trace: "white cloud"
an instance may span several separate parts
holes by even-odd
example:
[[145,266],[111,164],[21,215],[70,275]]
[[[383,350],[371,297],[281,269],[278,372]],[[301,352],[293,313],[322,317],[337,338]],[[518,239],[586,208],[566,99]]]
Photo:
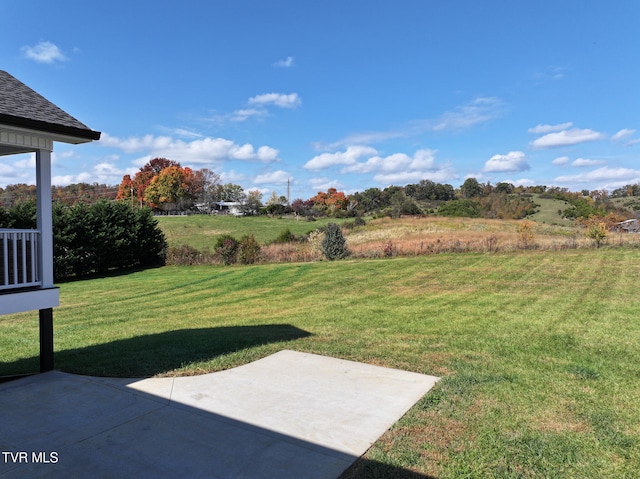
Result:
[[251,109],[242,109],[234,111],[229,117],[231,121],[238,122],[246,121],[250,118],[261,118],[267,116],[268,114],[267,110],[263,109],[249,108]]
[[[435,181],[448,180],[455,176],[453,171],[447,166],[437,165],[435,159],[436,150],[426,149],[417,150],[412,157],[404,153],[394,153],[384,157],[377,155],[377,151],[371,147],[359,146],[350,146],[345,152],[329,153],[324,153],[315,157],[306,164],[306,168],[314,170],[336,166],[342,166],[341,173],[356,173],[363,174],[374,173],[373,179],[377,182],[385,185],[412,182],[417,182],[423,179],[431,179]],[[365,158],[362,162],[358,160]]]
[[414,155],[413,160],[410,166],[411,169],[431,169],[435,167],[435,156],[436,150],[426,149],[422,149],[417,151]]
[[235,170],[231,170],[227,171],[220,172],[221,181],[224,183],[236,183],[244,181],[247,179],[247,175],[243,173],[236,172]]
[[502,102],[498,99],[494,97],[479,97],[467,104],[459,107],[454,110],[445,112],[432,124],[430,129],[435,131],[464,129],[493,119],[497,117],[501,114]]
[[590,129],[582,129],[575,128],[547,134],[530,143],[533,148],[540,149],[550,148],[573,145],[576,144],[603,139],[604,137],[601,133]]
[[253,181],[254,184],[274,184],[285,183],[291,178],[291,174],[281,170],[276,171],[256,176]]
[[597,182],[616,180],[624,181],[630,184],[640,181],[640,170],[636,170],[627,168],[617,168],[603,167],[598,169],[576,175],[570,175],[560,176],[555,179],[555,181],[563,183],[574,183]]
[[614,141],[618,141],[628,137],[634,134],[637,131],[634,129],[622,129],[615,134],[610,138]]
[[543,68],[533,74],[533,78],[538,82],[557,81],[562,80],[565,76],[566,67],[560,66],[555,66],[551,67]]
[[406,169],[413,159],[404,153],[396,153],[386,157],[374,156],[361,163],[355,163],[342,169],[341,173],[368,173],[376,171],[383,171],[392,172],[401,169]]
[[48,41],[42,41],[33,46],[23,46],[21,49],[24,55],[29,59],[38,63],[51,64],[57,61],[64,61],[68,60],[58,46]]
[[173,133],[178,136],[185,138],[201,138],[204,136],[203,135],[197,132],[190,130],[182,128],[177,128],[173,130]]
[[557,165],[565,165],[569,163],[570,159],[569,157],[565,156],[560,156],[562,157],[555,158],[552,162],[552,164]]
[[330,188],[335,188],[339,190],[343,190],[343,185],[339,181],[321,177],[318,178],[313,178],[308,181],[308,183],[313,190],[320,191],[326,191]]
[[327,153],[323,153],[314,157],[306,163],[305,162],[304,168],[312,170],[319,170],[335,166],[344,165],[351,165],[356,164],[358,159],[363,156],[374,155],[378,152],[374,148],[366,146],[350,146],[343,152]]
[[602,160],[595,160],[582,158],[578,158],[572,162],[572,166],[577,167],[588,167],[602,164],[605,162]]
[[342,169],[342,173],[368,173],[377,171],[384,172],[395,172],[399,170],[409,171],[422,170],[427,170],[435,168],[435,150],[426,149],[422,149],[415,152],[413,158],[403,153],[395,153],[385,157],[374,156],[361,163],[355,162]]
[[112,185],[116,185],[120,183],[124,174],[129,173],[119,168],[114,164],[104,161],[93,166],[89,171],[85,171],[75,174],[63,175],[59,175],[52,177],[52,184],[59,186],[64,186],[76,183],[96,183]]
[[319,142],[313,143],[314,148],[319,150],[328,148],[333,149],[355,144],[366,145],[382,142],[398,138],[405,138],[419,136],[431,131],[460,130],[471,127],[477,124],[489,121],[498,117],[503,113],[503,102],[496,97],[479,97],[466,104],[459,106],[452,110],[445,112],[437,118],[425,119],[413,121],[398,129],[386,131],[374,131],[354,133],[349,135],[344,138],[330,144]]
[[524,153],[520,151],[513,151],[503,155],[497,154],[490,158],[485,164],[484,171],[487,172],[515,172],[529,170],[530,168]]
[[[632,136],[636,133],[636,129],[622,129],[611,137],[611,140],[615,142],[620,142],[627,139]],[[636,144],[640,143],[640,139],[636,138],[638,139],[629,140],[624,143],[625,146],[632,146]]]
[[529,133],[540,134],[548,133],[552,132],[565,130],[570,128],[574,124],[571,122],[567,122],[562,124],[552,125],[538,124],[537,126],[528,130]]
[[289,56],[284,59],[278,61],[273,64],[273,66],[277,67],[288,68],[292,67],[294,64],[294,57],[290,56]]
[[411,136],[405,131],[381,131],[379,132],[370,132],[356,133],[348,136],[338,141],[328,145],[321,142],[312,143],[312,146],[317,150],[338,148],[353,144],[364,145],[378,143],[402,137]]
[[279,150],[267,146],[261,146],[256,150],[252,144],[239,145],[232,141],[222,138],[212,138],[208,137],[187,142],[166,136],[160,136],[146,135],[142,137],[131,137],[122,139],[103,133],[99,145],[117,148],[129,153],[148,151],[147,157],[152,156],[165,157],[183,164],[203,164],[228,160],[236,160],[270,162],[278,160]]
[[295,108],[301,104],[301,100],[297,93],[286,94],[276,93],[268,93],[266,94],[258,95],[249,99],[249,104],[252,105],[261,105],[259,106],[274,105],[283,108]]
[[400,171],[392,173],[382,173],[374,176],[374,180],[379,183],[385,185],[405,185],[411,183],[417,183],[421,180],[426,179],[436,182],[446,182],[450,181],[455,177],[455,173],[450,169],[445,167],[439,170],[423,171],[419,170],[407,171]]

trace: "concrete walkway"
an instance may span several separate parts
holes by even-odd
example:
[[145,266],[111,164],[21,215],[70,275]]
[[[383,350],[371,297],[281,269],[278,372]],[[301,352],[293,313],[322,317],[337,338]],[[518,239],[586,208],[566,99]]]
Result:
[[193,377],[134,379],[97,378],[56,372],[41,374],[0,385],[0,478],[48,477],[101,478],[318,478],[335,479],[372,445],[384,432],[433,387],[439,378],[310,354],[285,350],[263,359],[234,369]]

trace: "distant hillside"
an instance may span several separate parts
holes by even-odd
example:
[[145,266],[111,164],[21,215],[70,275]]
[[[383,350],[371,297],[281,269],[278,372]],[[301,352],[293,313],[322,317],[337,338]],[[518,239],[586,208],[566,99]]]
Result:
[[528,216],[528,219],[544,224],[559,225],[571,225],[573,221],[562,217],[562,211],[570,206],[568,202],[562,200],[540,197],[540,194],[534,194],[534,202],[539,206],[535,214]]

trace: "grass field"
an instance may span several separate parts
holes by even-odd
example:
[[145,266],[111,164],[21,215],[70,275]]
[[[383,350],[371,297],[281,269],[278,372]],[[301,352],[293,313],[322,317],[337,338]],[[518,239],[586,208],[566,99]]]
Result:
[[346,220],[326,218],[322,218],[312,222],[291,217],[285,217],[278,219],[265,216],[245,217],[237,217],[229,215],[192,215],[188,216],[157,216],[158,222],[165,235],[170,246],[188,245],[199,250],[213,249],[217,237],[223,234],[230,234],[239,239],[246,234],[253,234],[258,242],[262,244],[275,240],[281,232],[288,228],[295,235],[303,235],[330,222],[339,223]]
[[[488,254],[445,254],[406,258],[227,267],[166,267],[123,275],[61,284],[61,306],[55,310],[56,369],[83,374],[126,376],[197,374],[236,366],[287,348],[435,375],[444,379],[379,440],[345,477],[371,477],[506,478],[633,478],[640,472],[640,326],[637,303],[637,286],[640,279],[640,249],[630,247]],[[0,375],[38,370],[37,314],[22,314],[0,317]]]

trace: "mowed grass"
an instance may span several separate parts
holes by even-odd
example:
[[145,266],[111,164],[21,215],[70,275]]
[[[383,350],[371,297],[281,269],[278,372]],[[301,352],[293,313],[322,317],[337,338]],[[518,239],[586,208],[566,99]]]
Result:
[[253,234],[256,240],[262,244],[275,240],[282,231],[288,229],[295,235],[303,235],[331,222],[342,223],[344,219],[321,218],[314,222],[307,221],[303,218],[297,219],[293,217],[272,218],[267,216],[243,217],[237,217],[230,215],[191,215],[189,216],[160,216],[156,217],[161,228],[165,235],[170,246],[188,245],[199,250],[209,249],[213,250],[217,237],[223,234],[230,234],[239,239],[246,234]]
[[[408,470],[440,478],[633,478],[640,472],[640,324],[636,294],[640,278],[640,248],[602,248],[560,251],[528,251],[506,254],[449,254],[391,259],[227,267],[166,267],[114,277],[61,284],[61,306],[54,311],[56,369],[83,374],[126,376],[197,374],[237,366],[287,348],[439,376],[443,380],[379,440],[345,477],[410,477]],[[35,313],[0,317],[0,375],[37,370],[38,333]]]

